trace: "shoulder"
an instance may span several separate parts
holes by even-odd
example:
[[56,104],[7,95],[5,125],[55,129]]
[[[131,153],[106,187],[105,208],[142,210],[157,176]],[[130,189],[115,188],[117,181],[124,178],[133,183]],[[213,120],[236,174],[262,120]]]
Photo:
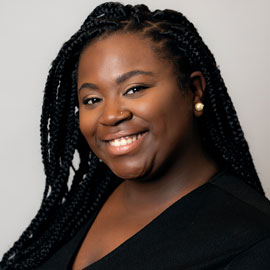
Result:
[[259,211],[267,215],[270,215],[270,201],[263,195],[258,192],[238,177],[230,173],[225,170],[212,178],[209,183],[213,185],[217,188],[219,193],[226,193],[227,197],[230,197],[232,201],[236,204],[238,203],[244,207],[252,209],[255,211]]
[[[226,172],[222,172],[213,177],[208,183],[188,195],[185,201],[189,201],[185,206],[185,211],[189,213],[188,215],[192,216],[188,229],[189,238],[205,246],[214,253],[220,251],[230,253],[233,249],[235,254],[248,248],[258,242],[270,237],[270,202],[262,195],[248,186],[244,181]],[[176,214],[181,225],[183,221],[183,214],[179,215],[179,206]],[[182,208],[184,202],[182,200]]]
[[[270,204],[267,198],[251,188],[243,181],[237,177],[226,172],[222,172],[213,177],[208,183],[195,190],[189,194],[173,209],[172,214],[177,221],[175,225],[171,225],[169,232],[173,232],[172,238],[174,241],[171,245],[177,246],[177,250],[181,250],[181,257],[178,252],[177,255],[192,264],[196,262],[210,267],[202,269],[208,269],[217,264],[222,266],[225,270],[241,269],[254,270],[256,269],[269,269],[270,251]],[[261,260],[265,260],[265,268],[262,264]],[[252,266],[254,268],[247,268],[246,265]],[[164,239],[163,243],[169,240]],[[178,230],[174,231],[175,226]],[[170,233],[166,233],[166,237]],[[256,255],[260,252],[260,256]],[[243,264],[246,260],[247,264]]]
[[268,237],[254,244],[250,247],[243,251],[239,254],[233,258],[233,260],[223,269],[226,270],[235,270],[239,269],[252,270],[258,270],[256,269],[265,270],[269,270],[270,266],[270,238]]
[[268,199],[259,193],[239,178],[225,171],[213,177],[207,185],[206,191],[201,199],[200,204],[200,209],[197,216],[201,223],[201,229],[203,229],[207,232],[209,236],[216,236],[216,240],[220,240],[224,245],[225,241],[230,248],[241,246],[243,250],[250,247],[260,241],[270,238],[270,203]]

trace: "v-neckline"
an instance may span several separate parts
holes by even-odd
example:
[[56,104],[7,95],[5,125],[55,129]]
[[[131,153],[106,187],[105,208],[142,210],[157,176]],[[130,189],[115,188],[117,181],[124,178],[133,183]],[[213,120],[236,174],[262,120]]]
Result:
[[[148,223],[141,229],[134,234],[114,249],[96,261],[87,266],[80,270],[93,270],[95,266],[107,260],[113,256],[138,238],[145,234],[146,231],[151,229],[152,226],[158,222],[172,211],[182,203],[190,199],[197,193],[205,189],[209,184],[209,183],[214,181],[219,176],[225,172],[221,170],[211,177],[207,182],[193,190],[179,199],[177,200],[165,209],[158,215]],[[82,244],[87,234],[95,220],[102,206],[95,212],[95,213],[89,221],[89,222],[85,224],[85,229],[83,234],[80,240],[77,244],[75,253],[73,257],[69,263],[71,269],[75,259]]]

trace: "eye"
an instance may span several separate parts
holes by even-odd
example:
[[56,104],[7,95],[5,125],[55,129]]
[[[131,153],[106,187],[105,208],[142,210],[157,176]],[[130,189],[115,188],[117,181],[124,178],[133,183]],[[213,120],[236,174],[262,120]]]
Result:
[[87,98],[83,100],[83,104],[86,105],[92,105],[101,101],[102,101],[102,99],[95,97],[90,97],[92,98]]
[[143,86],[135,86],[130,88],[125,92],[124,96],[125,95],[131,95],[146,89],[147,88],[149,87]]

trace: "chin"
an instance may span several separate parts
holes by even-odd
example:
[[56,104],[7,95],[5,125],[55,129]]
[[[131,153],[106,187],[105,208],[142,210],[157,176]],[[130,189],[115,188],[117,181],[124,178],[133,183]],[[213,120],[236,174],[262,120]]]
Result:
[[146,176],[149,175],[151,170],[151,167],[146,165],[139,164],[138,163],[136,167],[135,164],[121,164],[121,167],[117,166],[109,166],[114,174],[122,179],[127,180],[139,180],[139,181],[144,179],[148,177]]

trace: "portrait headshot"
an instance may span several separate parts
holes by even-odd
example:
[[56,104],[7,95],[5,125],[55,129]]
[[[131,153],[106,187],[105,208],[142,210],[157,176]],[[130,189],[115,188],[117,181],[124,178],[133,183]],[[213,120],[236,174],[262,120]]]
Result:
[[0,2],[1,54],[1,161],[0,206],[1,215],[0,236],[0,270],[156,270],[171,269],[204,270],[266,270],[270,269],[270,191],[269,144],[270,128],[268,69],[270,38],[268,10],[270,6],[267,0],[251,1],[177,0],[159,1],[134,1],[130,0],[108,2],[99,0],[57,1],[5,1]]

